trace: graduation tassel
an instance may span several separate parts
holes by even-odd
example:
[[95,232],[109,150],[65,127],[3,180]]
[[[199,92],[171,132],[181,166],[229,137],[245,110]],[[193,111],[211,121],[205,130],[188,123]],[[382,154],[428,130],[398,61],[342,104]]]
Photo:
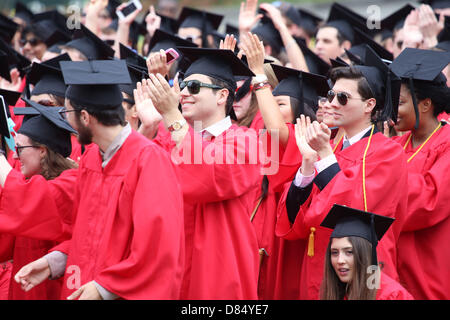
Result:
[[308,246],[308,250],[307,254],[309,257],[313,257],[314,255],[314,233],[316,230],[316,228],[312,227],[310,229],[311,232],[309,236]]

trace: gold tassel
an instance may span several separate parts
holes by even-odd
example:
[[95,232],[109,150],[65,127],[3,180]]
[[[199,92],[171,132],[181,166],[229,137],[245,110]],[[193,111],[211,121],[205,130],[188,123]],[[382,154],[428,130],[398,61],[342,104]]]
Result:
[[314,255],[314,232],[317,230],[313,227],[311,227],[310,230],[311,232],[309,236],[308,249],[307,255],[310,257],[313,257]]

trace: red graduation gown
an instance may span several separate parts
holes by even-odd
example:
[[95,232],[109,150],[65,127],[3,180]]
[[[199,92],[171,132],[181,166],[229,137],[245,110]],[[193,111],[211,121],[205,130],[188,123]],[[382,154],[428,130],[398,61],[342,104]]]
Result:
[[396,281],[383,272],[381,272],[380,287],[377,291],[376,296],[376,300],[414,300],[414,297],[403,287]]
[[[291,240],[286,240],[275,235],[277,205],[282,193],[277,193],[272,190],[269,183],[269,190],[266,198],[262,201],[258,210],[253,220],[253,224],[257,234],[260,251],[260,259],[261,263],[258,284],[258,297],[262,300],[291,300],[298,299],[300,295],[299,290],[301,265],[306,244],[305,239]],[[266,252],[261,252],[261,248],[265,248]]]
[[[450,256],[446,248],[450,241],[450,194],[448,190],[450,183],[450,125],[445,125],[437,131],[421,150],[408,164],[408,209],[403,229],[398,242],[398,265],[400,280],[416,299],[433,299],[446,300],[450,299]],[[405,150],[407,158],[411,157],[419,147],[413,149],[410,142]],[[411,133],[409,133],[400,137],[396,138],[403,147]]]
[[[250,148],[238,137],[249,129],[233,125],[213,141],[202,140],[201,136],[190,129],[179,149],[175,149],[175,144],[171,141],[167,131],[160,127],[155,141],[166,148],[173,155],[182,155],[199,141],[198,147],[201,155],[210,154],[215,145],[225,141],[224,145],[232,149],[225,153],[235,164],[229,164],[224,160],[222,164],[204,161],[200,164],[193,164],[195,155],[193,151],[189,161],[180,162],[176,165],[183,191],[185,206],[186,264],[181,299],[257,299],[257,283],[259,263],[258,246],[255,231],[250,220],[250,215],[255,206],[254,201],[260,192],[261,180],[260,164],[249,164]],[[236,154],[245,155],[245,164],[237,164]],[[257,140],[257,136],[253,134],[248,137],[254,144]]]
[[[70,237],[71,215],[71,210],[73,202],[73,187],[76,177],[76,170],[66,170],[56,179],[47,181],[40,174],[27,180],[18,171],[13,169],[8,176],[0,196],[0,232],[8,232],[17,236],[11,247],[12,251],[10,258],[14,260],[12,274],[16,273],[25,265],[46,255],[48,250],[58,243],[53,240],[62,240]],[[9,300],[59,299],[61,281],[48,281],[28,292],[23,291],[12,278],[10,282]],[[28,201],[23,201],[25,193]]]
[[133,130],[123,144],[104,168],[98,146],[94,145],[86,151],[80,162],[76,190],[75,207],[76,216],[71,241],[63,243],[69,252],[61,297],[65,299],[77,289],[77,284],[82,285],[94,280],[106,289],[124,299],[179,299],[184,257],[183,212],[182,194],[175,171],[167,153],[155,144]]
[[[369,138],[364,138],[344,150],[334,152],[341,170],[326,186],[321,192],[315,184],[309,197],[301,207],[293,225],[289,221],[286,209],[286,198],[289,188],[288,183],[279,204],[276,231],[277,235],[289,239],[309,239],[312,227],[315,227],[313,256],[306,255],[309,250],[305,250],[302,267],[300,289],[301,299],[318,299],[320,285],[323,275],[323,266],[325,254],[331,233],[330,229],[319,227],[334,203],[352,207],[357,209],[364,210],[362,179],[362,158]],[[375,133],[373,137],[366,158],[366,188],[368,211],[378,214],[396,218],[397,220],[380,241],[377,247],[379,262],[384,264],[384,272],[398,280],[396,269],[396,242],[398,238],[406,208],[406,195],[407,181],[406,160],[401,146],[385,137],[380,133]],[[288,143],[295,144],[295,137],[291,136]]]

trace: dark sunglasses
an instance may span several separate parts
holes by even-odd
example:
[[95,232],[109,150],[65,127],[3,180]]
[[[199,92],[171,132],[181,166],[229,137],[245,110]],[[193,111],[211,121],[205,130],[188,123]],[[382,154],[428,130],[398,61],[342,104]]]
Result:
[[183,90],[186,86],[190,94],[197,94],[201,91],[200,90],[201,87],[205,87],[213,89],[223,89],[223,87],[211,84],[203,83],[198,80],[191,80],[187,81],[181,81],[179,84],[180,90]]
[[37,38],[33,38],[29,39],[21,39],[20,42],[21,45],[24,46],[28,43],[30,43],[31,46],[35,46],[39,44],[41,41]]
[[347,93],[343,92],[337,92],[337,93],[333,90],[329,90],[327,94],[327,98],[330,103],[333,101],[335,96],[337,96],[337,99],[340,105],[345,106],[347,103],[349,99],[356,99],[364,101],[366,99],[349,97]]

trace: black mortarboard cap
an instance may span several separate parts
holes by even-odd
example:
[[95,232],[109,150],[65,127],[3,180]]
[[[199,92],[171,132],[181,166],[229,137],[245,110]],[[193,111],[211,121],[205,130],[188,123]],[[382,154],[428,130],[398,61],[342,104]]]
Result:
[[24,4],[21,2],[16,2],[15,7],[15,14],[14,16],[19,18],[26,22],[26,23],[28,26],[31,22],[34,16],[33,12]]
[[419,2],[430,5],[433,9],[443,9],[450,8],[450,1],[448,0],[423,0]]
[[330,59],[331,64],[332,68],[341,67],[347,67],[350,65],[341,58],[340,57],[336,57],[336,59]]
[[51,46],[57,43],[64,43],[71,40],[71,31],[67,27],[66,21],[66,17],[64,16],[56,10],[51,10],[44,12],[40,13],[33,16],[32,25],[32,30],[38,37],[44,41],[47,46]]
[[377,259],[376,248],[379,242],[395,220],[394,218],[387,217],[337,204],[334,204],[321,224],[322,227],[334,229],[330,237],[330,238],[359,237],[368,240],[372,245],[372,265],[377,265]]
[[99,60],[106,59],[114,57],[114,50],[82,24],[80,24],[81,28],[76,30],[74,34],[74,39],[66,44],[66,46],[74,48],[78,50],[86,56],[90,60]]
[[343,37],[353,43],[354,39],[354,27],[357,27],[364,31],[368,30],[366,23],[366,19],[347,8],[337,3],[333,3],[327,21],[326,25],[331,26],[335,28],[340,32]]
[[197,47],[197,45],[192,42],[171,34],[159,29],[157,29],[154,34],[149,44],[149,52],[159,52],[161,49],[166,50],[170,48],[175,49],[179,53],[180,53],[177,47]]
[[402,28],[405,20],[411,11],[415,9],[415,7],[410,4],[409,4],[404,5],[404,6],[392,13],[388,16],[381,20],[381,22],[380,26],[383,31],[388,30],[392,32]]
[[178,19],[179,28],[186,28],[190,27],[197,28],[203,31],[203,20],[206,19],[208,28],[207,32],[211,32],[213,30],[217,30],[222,22],[224,16],[218,14],[196,9],[189,7],[183,7],[183,8]]
[[120,84],[119,87],[122,92],[124,92],[134,99],[133,96],[134,98],[133,90],[136,89],[136,84],[149,77],[148,74],[147,68],[139,68],[139,67],[127,64],[129,73],[131,79],[131,83],[129,84]]
[[10,43],[15,34],[19,27],[20,26],[11,19],[1,13],[0,14],[0,37],[1,37],[8,43]]
[[318,26],[323,19],[302,8],[298,8],[298,12],[300,13],[301,18],[300,27],[301,27],[306,30],[309,34],[314,34],[316,31]]
[[273,96],[286,95],[298,99],[300,102],[300,107],[302,107],[304,102],[313,108],[317,108],[318,102],[320,96],[326,96],[329,89],[326,77],[316,74],[304,72],[294,69],[272,64],[273,71],[279,82],[277,86],[273,91]]
[[239,39],[239,31],[238,27],[236,27],[227,23],[225,27],[225,34],[233,35],[235,39]]
[[[178,47],[184,57],[184,59],[189,61],[190,65],[184,73],[184,77],[194,74],[202,74],[222,81],[228,84],[234,92],[236,89],[236,82],[234,76],[247,76],[251,77],[255,76],[245,63],[244,63],[230,50],[202,48]],[[232,106],[227,112],[232,118],[236,118]]]
[[61,61],[60,64],[66,86],[69,85],[66,91],[66,99],[69,99],[89,109],[99,110],[114,109],[124,101],[118,84],[130,84],[131,81],[125,60],[96,60],[94,61],[85,61],[77,62]]
[[[20,97],[22,93],[20,92],[13,91],[2,89],[0,89],[0,95],[3,96],[5,103],[9,106],[14,106]],[[9,114],[9,111],[8,112]]]
[[25,71],[26,67],[30,65],[32,62],[11,47],[11,46],[0,38],[0,56],[3,54],[4,58],[0,59],[0,68],[1,76],[5,78],[9,81],[11,81],[9,73],[9,69],[10,70],[14,68],[17,68],[23,78],[24,74],[25,76]]
[[67,53],[58,56],[49,60],[39,63],[34,62],[32,65],[31,70],[28,74],[27,79],[28,82],[34,85],[34,89],[31,93],[32,95],[47,94],[53,94],[59,97],[65,97],[66,87],[59,64],[60,61],[70,61],[71,59]]
[[260,20],[256,27],[252,28],[251,32],[257,35],[266,45],[270,45],[277,55],[282,49],[283,47],[283,42],[281,36],[279,32],[275,27],[271,19],[267,15],[266,11],[260,8],[257,12],[263,14],[263,16]]
[[5,98],[1,93],[0,95],[0,105],[1,103],[0,110],[0,134],[2,138],[2,142],[4,141],[3,138],[7,139],[12,137],[11,136],[8,124],[8,117],[10,117],[9,107]]
[[291,4],[289,4],[287,10],[285,10],[284,15],[291,20],[291,22],[299,26],[301,26],[301,20],[302,18],[300,12]]
[[370,88],[376,99],[376,103],[379,109],[382,110],[382,116],[384,120],[391,119],[396,123],[401,81],[397,76],[390,71],[388,65],[375,53],[373,49],[366,45],[366,51],[364,65],[355,65],[353,67],[361,71],[368,83]]
[[127,64],[127,65],[131,65],[135,67],[138,67],[147,69],[146,63],[146,59],[135,51],[135,50],[131,49],[124,45],[120,43],[119,47],[120,49],[120,59],[125,60]]
[[[391,71],[400,78],[408,80],[409,88],[411,92],[414,92],[414,87],[413,80],[427,81],[437,83],[446,83],[446,78],[442,72],[442,71],[450,62],[450,52],[446,52],[430,50],[426,50],[411,48],[405,48],[398,57],[394,60],[390,66]],[[418,129],[419,120],[419,116],[415,94],[412,94],[413,102],[416,114],[416,123],[415,128]]]
[[202,47],[208,47],[207,35],[212,33],[214,30],[217,31],[222,21],[224,16],[202,10],[198,10],[190,7],[183,7],[183,8],[178,19],[179,28],[196,28],[202,31]]
[[391,61],[394,59],[392,53],[387,50],[382,46],[375,41],[368,35],[358,28],[354,28],[355,35],[354,40],[352,46],[348,51],[360,57],[362,61],[364,61],[365,49],[364,44],[369,45],[377,54],[379,56],[383,59]]
[[26,115],[19,131],[17,132],[26,135],[37,142],[45,145],[54,151],[67,158],[71,153],[71,133],[77,133],[61,115],[59,112],[64,108],[62,107],[46,107],[25,98],[23,99],[30,107],[13,108],[16,115]]
[[330,65],[327,63],[317,55],[311,50],[310,50],[306,44],[303,40],[304,39],[297,39],[296,37],[296,41],[300,48],[303,54],[310,73],[324,75],[322,76],[327,76],[330,69]]

